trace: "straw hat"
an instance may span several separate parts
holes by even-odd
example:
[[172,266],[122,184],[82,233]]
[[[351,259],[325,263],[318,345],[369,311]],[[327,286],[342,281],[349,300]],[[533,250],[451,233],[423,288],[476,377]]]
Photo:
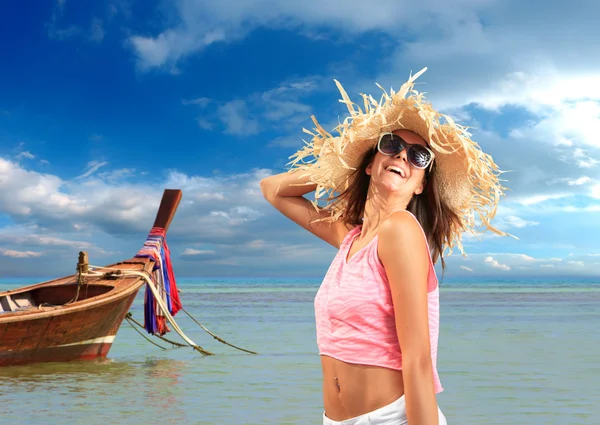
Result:
[[378,84],[383,93],[379,104],[373,97],[362,94],[364,110],[352,102],[340,83],[334,80],[342,96],[340,102],[347,105],[350,115],[333,130],[339,134],[334,136],[323,129],[313,115],[312,119],[316,127],[313,131],[302,129],[312,136],[312,140],[290,157],[291,171],[299,169],[304,171],[317,186],[313,203],[316,207],[319,201],[327,200],[326,204],[320,206],[331,211],[331,215],[326,220],[333,221],[343,218],[345,208],[344,201],[332,197],[337,194],[349,187],[351,173],[360,165],[362,157],[375,146],[381,133],[405,129],[412,131],[421,136],[435,153],[435,165],[434,169],[439,195],[460,218],[460,223],[455,223],[450,240],[445,241],[445,247],[451,251],[455,244],[464,255],[461,242],[461,232],[480,233],[476,229],[480,227],[500,235],[508,235],[493,227],[490,222],[495,216],[499,200],[504,193],[498,177],[501,172],[490,155],[484,153],[476,142],[472,141],[466,127],[456,124],[452,118],[436,111],[420,92],[414,90],[414,81],[428,69],[424,68],[405,82],[396,94],[392,89],[389,94]]

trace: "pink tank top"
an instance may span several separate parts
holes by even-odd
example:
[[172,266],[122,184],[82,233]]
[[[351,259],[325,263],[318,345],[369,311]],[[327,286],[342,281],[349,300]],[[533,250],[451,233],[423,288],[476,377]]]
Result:
[[[362,226],[357,226],[349,232],[343,241],[316,295],[314,302],[316,319],[317,341],[320,355],[326,355],[349,363],[378,366],[398,370],[402,370],[402,355],[397,336],[391,292],[385,270],[377,254],[377,235],[369,244],[358,251],[347,261],[348,252],[354,240],[360,233]],[[436,394],[443,391],[437,370],[437,354],[439,330],[439,293],[438,282],[433,263],[429,254],[428,295],[428,307],[430,338],[434,383]]]

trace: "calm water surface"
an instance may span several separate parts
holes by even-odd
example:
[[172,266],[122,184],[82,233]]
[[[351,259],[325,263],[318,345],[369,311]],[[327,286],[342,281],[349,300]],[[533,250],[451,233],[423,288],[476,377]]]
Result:
[[[225,280],[179,280],[184,307],[208,328],[230,342],[258,351],[259,355],[244,354],[215,341],[181,312],[176,317],[179,324],[194,341],[218,355],[205,358],[188,348],[161,350],[146,341],[124,321],[107,360],[44,364],[0,368],[0,424],[22,425],[109,424],[320,424],[322,411],[320,374],[316,343],[312,303],[319,281]],[[441,289],[442,319],[438,366],[445,391],[438,396],[438,401],[450,424],[530,424],[559,425],[600,424],[600,283],[592,281],[578,282],[489,281],[485,282],[445,282]],[[135,318],[142,322],[142,290],[132,309]],[[8,289],[24,282],[0,281],[0,289]],[[179,340],[174,332],[167,336]]]

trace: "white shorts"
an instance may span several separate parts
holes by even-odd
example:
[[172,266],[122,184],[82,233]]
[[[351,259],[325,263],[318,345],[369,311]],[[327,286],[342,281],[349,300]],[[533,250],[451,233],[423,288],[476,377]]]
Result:
[[[335,421],[326,417],[325,413],[323,413],[323,425],[404,425],[409,424],[406,415],[405,400],[404,395],[397,400],[387,405],[368,413],[356,417],[341,421]],[[438,406],[439,421],[439,425],[447,425],[446,419]]]

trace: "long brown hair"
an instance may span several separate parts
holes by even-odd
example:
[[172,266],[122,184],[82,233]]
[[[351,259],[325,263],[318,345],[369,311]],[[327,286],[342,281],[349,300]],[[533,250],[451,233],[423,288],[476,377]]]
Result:
[[[426,185],[424,190],[421,194],[413,196],[406,209],[417,218],[425,232],[431,251],[432,260],[435,264],[440,258],[443,270],[445,270],[445,261],[443,257],[443,249],[444,241],[451,241],[453,224],[458,222],[459,218],[439,196],[436,178],[436,165],[434,160],[433,168],[425,174]],[[376,149],[371,149],[364,156],[359,167],[351,174],[348,188],[340,193],[336,198],[347,201],[343,219],[346,224],[356,226],[362,224],[371,176],[366,173],[366,169],[372,161],[377,151]]]

